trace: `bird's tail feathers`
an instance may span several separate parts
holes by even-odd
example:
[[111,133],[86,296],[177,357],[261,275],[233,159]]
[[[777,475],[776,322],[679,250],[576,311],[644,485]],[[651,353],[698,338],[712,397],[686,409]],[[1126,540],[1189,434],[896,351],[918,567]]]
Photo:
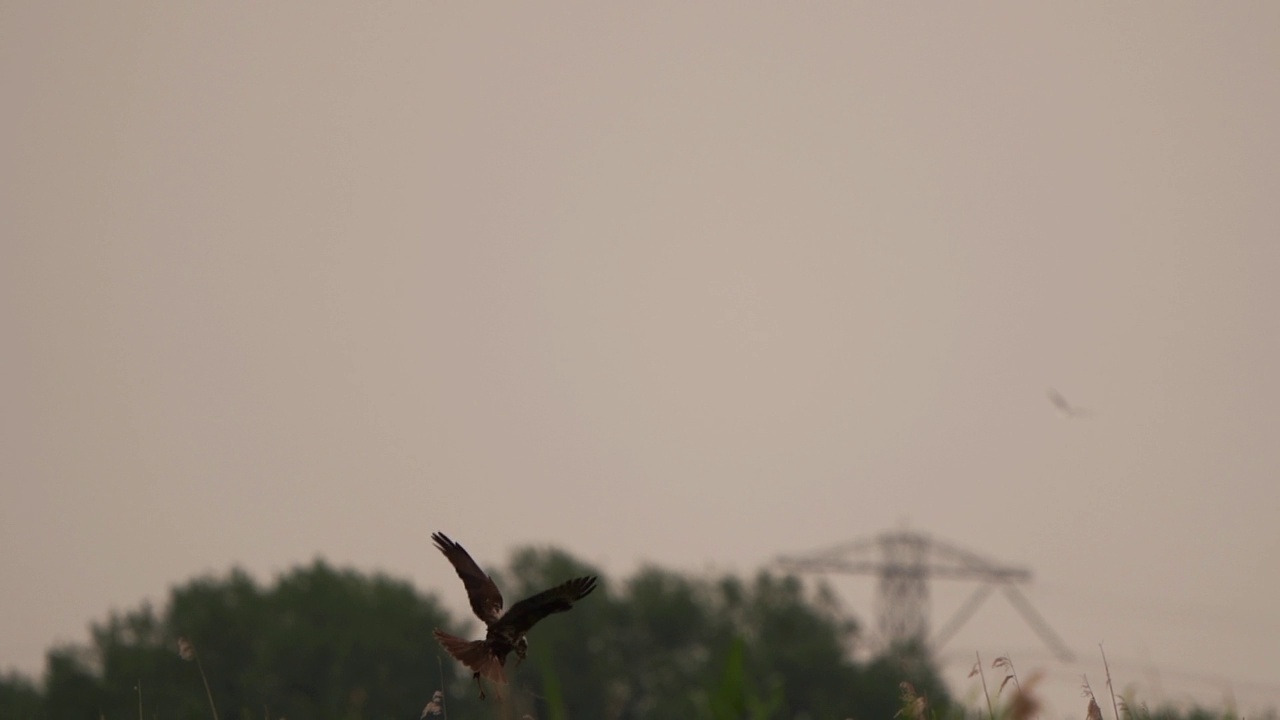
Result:
[[457,637],[436,629],[432,634],[450,655],[476,673],[496,683],[506,684],[505,672],[501,662],[487,647],[483,640],[470,641]]

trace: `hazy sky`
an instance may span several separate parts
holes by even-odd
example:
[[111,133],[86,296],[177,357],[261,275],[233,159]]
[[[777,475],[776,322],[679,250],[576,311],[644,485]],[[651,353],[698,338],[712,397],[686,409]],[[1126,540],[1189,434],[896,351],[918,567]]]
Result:
[[[1004,600],[994,597],[945,651],[961,693],[973,650],[1046,668],[1072,716],[1081,671],[1101,686],[1096,644],[1104,641],[1119,685],[1140,685],[1147,700],[1234,696],[1243,704],[1280,703],[1280,320],[1280,2],[1174,3],[1143,3],[367,3],[0,3],[0,337],[0,608],[0,667],[38,672],[50,644],[87,639],[86,625],[199,574],[243,565],[261,579],[316,557],[405,577],[463,609],[456,578],[427,541],[430,530],[448,531],[490,565],[521,543],[554,543],[622,577],[647,561],[691,571],[753,572],[780,554],[803,552],[907,525],[1036,572],[1027,596],[1087,663],[1058,666]],[[869,625],[873,578],[846,578],[836,585]],[[1044,396],[1050,386],[1097,413],[1091,420],[1064,420]],[[936,588],[934,624],[940,624],[971,587]]]

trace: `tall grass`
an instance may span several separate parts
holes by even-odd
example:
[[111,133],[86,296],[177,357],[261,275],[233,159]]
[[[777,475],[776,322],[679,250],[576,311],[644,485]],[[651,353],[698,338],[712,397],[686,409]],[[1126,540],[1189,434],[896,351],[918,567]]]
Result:
[[186,637],[178,637],[179,655],[184,661],[194,661],[197,667],[204,686],[214,720],[219,720],[218,714],[216,708],[209,684],[198,655],[194,646]]

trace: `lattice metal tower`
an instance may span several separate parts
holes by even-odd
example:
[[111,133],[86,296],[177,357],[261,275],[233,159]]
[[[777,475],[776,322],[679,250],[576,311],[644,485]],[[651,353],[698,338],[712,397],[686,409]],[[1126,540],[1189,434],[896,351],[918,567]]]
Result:
[[926,538],[911,533],[881,538],[880,548],[885,559],[879,569],[879,586],[877,596],[877,614],[880,633],[883,638],[926,640],[928,629],[929,599],[927,577],[928,544]]
[[[998,586],[1031,627],[1060,659],[1069,660],[1074,656],[1015,585],[1030,581],[1031,572],[1023,568],[1004,566],[955,545],[919,533],[899,531],[840,545],[807,555],[780,558],[777,563],[786,570],[805,573],[872,574],[878,576],[879,584],[876,601],[877,623],[882,642],[886,645],[902,641],[919,641],[936,650],[941,648],[976,610],[994,588]],[[975,580],[981,583],[937,634],[929,637],[929,582],[931,578]]]

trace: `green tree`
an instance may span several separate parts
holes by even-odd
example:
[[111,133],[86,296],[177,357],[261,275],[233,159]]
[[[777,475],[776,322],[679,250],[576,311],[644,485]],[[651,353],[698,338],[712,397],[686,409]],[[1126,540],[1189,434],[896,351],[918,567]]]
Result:
[[923,698],[927,706],[926,716],[942,718],[951,714],[950,699],[945,684],[924,647],[917,643],[905,643],[893,647],[867,664],[856,686],[856,694],[862,699],[858,713],[849,715],[856,720],[873,720],[877,718],[891,718],[903,707],[902,694],[899,690],[902,683],[909,683],[913,694]]
[[[470,616],[454,623],[434,597],[419,594],[403,581],[333,568],[321,561],[290,571],[265,588],[241,571],[197,579],[173,589],[163,610],[146,605],[94,625],[88,645],[51,650],[42,690],[12,677],[0,683],[0,718],[134,718],[142,707],[144,718],[209,718],[211,698],[220,720],[280,717],[326,719],[411,717],[441,688],[451,718],[518,718],[527,713],[542,720],[763,719],[892,718],[899,707],[899,682],[910,681],[929,698],[937,717],[945,717],[946,693],[924,654],[909,648],[866,665],[853,662],[849,651],[858,631],[825,587],[812,592],[796,579],[763,572],[748,581],[737,577],[697,578],[650,566],[617,584],[573,556],[558,550],[522,549],[495,577],[510,603],[581,574],[601,575],[600,587],[568,613],[549,616],[531,631],[528,661],[516,668],[514,654],[508,667],[509,687],[490,688],[490,700],[479,701],[469,671],[447,655],[430,636],[436,626],[465,637],[479,637],[483,628]],[[461,605],[464,589],[452,581],[445,590]],[[179,657],[178,638],[190,642],[186,661]]]
[[781,708],[782,702],[781,686],[775,684],[765,695],[748,681],[746,670],[746,656],[745,643],[738,637],[731,647],[726,661],[723,678],[718,688],[708,697],[708,712],[714,720],[766,720],[775,716]]
[[[945,708],[948,700],[941,684],[928,684],[916,674],[901,674],[873,686],[864,668],[851,660],[849,650],[858,628],[843,614],[828,587],[809,593],[796,578],[761,573],[749,583],[731,576],[715,580],[693,578],[657,568],[645,568],[619,587],[608,583],[564,617],[551,616],[531,632],[529,667],[512,671],[512,692],[520,711],[547,718],[600,718],[624,720],[665,717],[718,719],[727,713],[742,717],[785,718],[878,717],[863,712],[867,707],[888,708],[880,717],[891,718],[898,707],[900,681],[922,682],[937,707]],[[560,551],[521,550],[511,558],[505,586],[511,601],[574,576],[594,571]],[[878,671],[898,667],[881,663]]]
[[450,664],[440,668],[431,629],[450,624],[434,598],[424,598],[403,582],[334,569],[319,561],[281,576],[273,588],[262,590],[244,572],[234,571],[224,578],[201,578],[173,590],[163,616],[146,605],[128,614],[114,614],[91,630],[92,643],[84,648],[60,648],[49,653],[43,706],[48,717],[133,717],[141,701],[145,717],[208,718],[212,714],[199,668],[178,656],[178,637],[188,638],[199,660],[220,718],[302,717],[313,718],[404,717],[422,706],[437,686],[441,671],[447,683],[457,673]]
[[40,691],[32,681],[18,674],[5,674],[0,677],[0,719],[27,720],[35,720],[45,717],[42,708],[42,697]]

